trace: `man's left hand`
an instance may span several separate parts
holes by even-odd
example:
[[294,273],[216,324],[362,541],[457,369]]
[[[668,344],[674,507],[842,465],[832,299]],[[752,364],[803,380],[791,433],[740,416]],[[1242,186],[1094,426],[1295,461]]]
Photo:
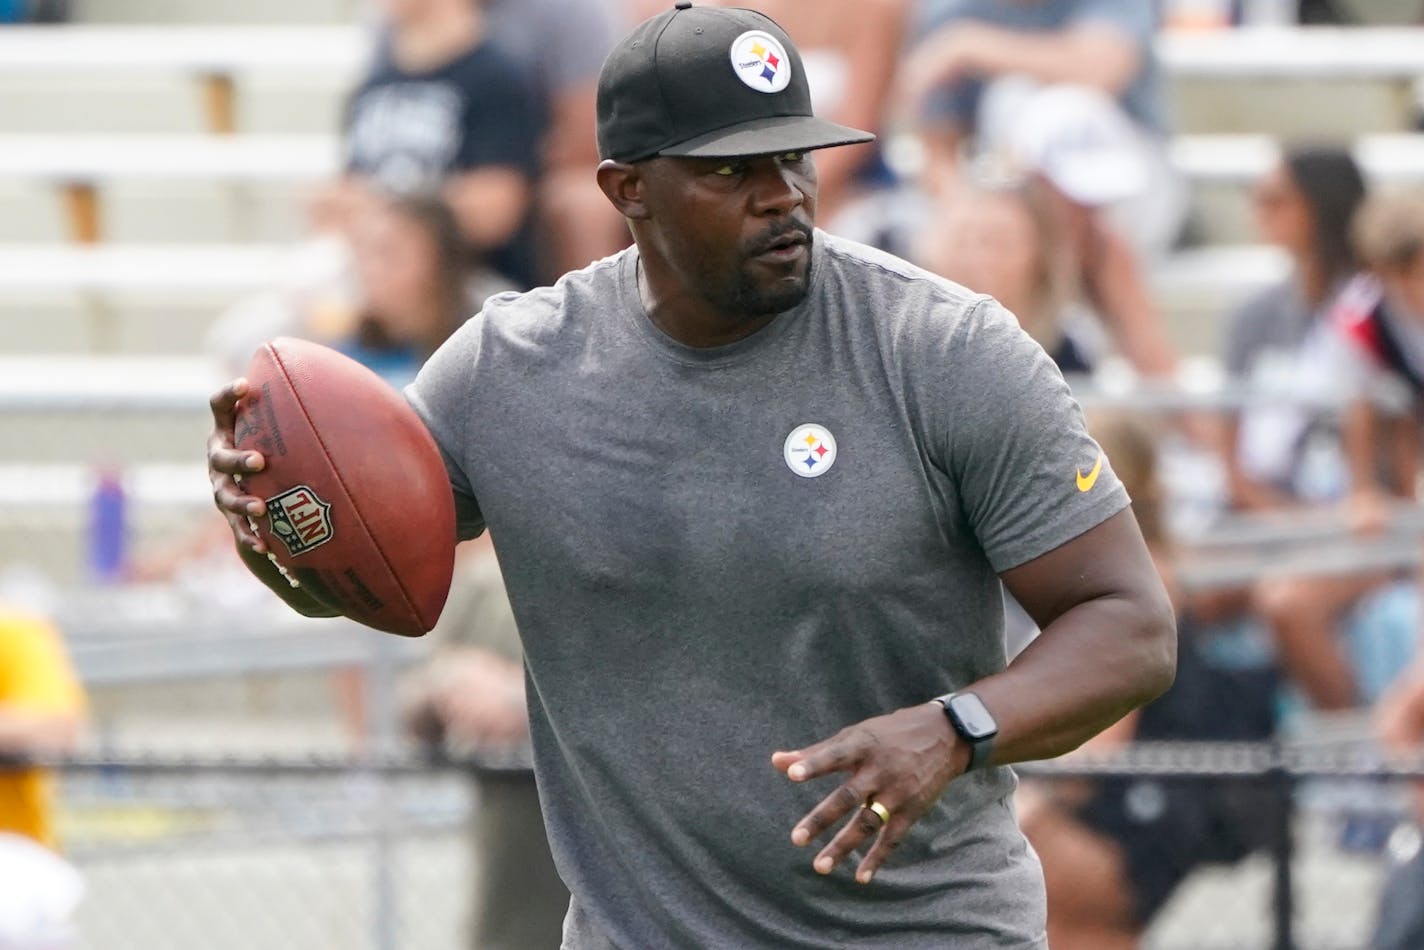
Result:
[[[802,782],[842,771],[850,776],[794,826],[791,841],[800,847],[810,843],[848,814],[851,818],[813,860],[816,872],[826,875],[863,842],[874,836],[874,843],[859,864],[855,879],[866,884],[915,823],[936,800],[949,782],[966,768],[970,750],[957,738],[939,703],[925,703],[851,725],[831,738],[799,750],[773,753],[772,764],[794,782]],[[868,806],[873,802],[887,810],[888,822]]]

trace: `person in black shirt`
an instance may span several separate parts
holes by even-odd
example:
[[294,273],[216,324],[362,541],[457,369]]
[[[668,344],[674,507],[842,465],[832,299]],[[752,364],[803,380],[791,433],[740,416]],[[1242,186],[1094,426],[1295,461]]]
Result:
[[344,124],[346,181],[333,192],[338,215],[362,200],[361,193],[372,186],[399,194],[440,191],[454,210],[466,238],[494,269],[523,287],[534,281],[530,227],[531,197],[539,170],[539,144],[547,114],[521,65],[487,36],[483,10],[470,0],[385,0],[387,33],[381,39],[371,68],[349,98]]

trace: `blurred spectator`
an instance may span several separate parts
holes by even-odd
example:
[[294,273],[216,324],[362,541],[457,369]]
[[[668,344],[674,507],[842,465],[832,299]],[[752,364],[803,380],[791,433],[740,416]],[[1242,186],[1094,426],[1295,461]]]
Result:
[[471,271],[470,255],[452,211],[437,196],[388,196],[364,208],[353,225],[352,253],[358,293],[356,314],[348,334],[328,342],[372,369],[398,389],[411,382],[427,358],[492,294],[513,287],[491,271]]
[[513,282],[479,262],[479,255],[471,250],[449,206],[437,194],[398,195],[375,190],[351,211],[350,238],[337,250],[338,262],[321,265],[326,272],[348,271],[349,285],[334,293],[326,285],[337,283],[329,277],[321,282],[325,291],[300,287],[258,294],[233,306],[216,321],[208,336],[206,348],[219,357],[232,375],[244,374],[255,348],[276,335],[295,335],[336,347],[376,370],[397,388],[410,381],[423,362],[453,330],[482,307],[489,295],[516,288]]
[[1352,509],[1358,526],[1368,531],[1382,527],[1389,498],[1414,500],[1420,442],[1418,427],[1424,394],[1424,194],[1375,196],[1367,200],[1356,217],[1353,230],[1354,247],[1368,273],[1355,279],[1340,296],[1331,318],[1345,338],[1345,358],[1360,397],[1346,415],[1344,439],[1350,463]]
[[[1289,151],[1255,187],[1253,198],[1257,228],[1263,240],[1287,252],[1293,267],[1287,279],[1247,300],[1230,318],[1223,361],[1229,374],[1269,388],[1314,378],[1335,387],[1339,346],[1326,318],[1341,288],[1358,270],[1348,235],[1353,216],[1365,196],[1365,181],[1348,151],[1328,148],[1299,148]],[[1324,500],[1341,496],[1343,487],[1340,470],[1328,470],[1329,432],[1324,433],[1326,448],[1322,450],[1318,420],[1299,407],[1257,407],[1244,412],[1238,425],[1232,426],[1227,455],[1233,505],[1244,510],[1278,508],[1304,500]]]
[[939,212],[930,217],[915,256],[924,266],[1003,302],[1066,373],[1087,373],[1109,345],[1145,374],[1167,373],[1175,366],[1175,356],[1130,250],[1090,210],[1071,201],[1042,175],[1024,179],[975,171],[966,177],[966,183],[939,201]]
[[[717,0],[719,5],[752,8],[770,17],[796,38],[818,115],[851,127],[880,132],[884,124],[887,103],[903,43],[909,0],[824,0],[810,5],[802,0]],[[816,152],[818,217],[827,223],[857,192],[888,182],[890,173],[882,161],[878,142]],[[660,4],[655,12],[661,12],[667,4]]]
[[1065,374],[1090,372],[1097,347],[1076,327],[1069,311],[1073,285],[1069,259],[1054,216],[1041,189],[1035,189],[1026,181],[1003,180],[959,187],[944,204],[943,213],[934,216],[916,256],[924,266],[975,291],[993,296],[1016,316],[1023,328],[1040,344]]
[[[1413,839],[1408,850],[1398,856],[1381,892],[1374,933],[1369,945],[1373,950],[1413,950],[1424,945],[1424,849],[1421,845],[1420,829],[1424,829],[1424,783],[1417,781],[1413,783]],[[1400,675],[1379,702],[1376,717],[1377,731],[1388,753],[1415,762],[1424,751],[1424,655],[1417,655],[1413,664]]]
[[[1134,948],[1146,926],[1190,872],[1207,863],[1233,863],[1267,843],[1269,804],[1258,792],[1231,785],[1196,787],[1145,777],[1086,783],[1027,781],[1020,787],[1019,810],[1021,825],[1043,864],[1048,894],[1048,938],[1053,950],[1109,950]],[[1248,741],[1266,739],[1274,730],[1274,678],[1272,673],[1222,668],[1209,661],[1203,648],[1207,630],[1179,607],[1178,671],[1174,686],[1165,694],[1084,746],[1101,753],[1131,741]],[[1124,416],[1098,416],[1089,426],[1133,499],[1133,510],[1175,602],[1181,603],[1171,576],[1171,543],[1164,526],[1154,435],[1145,421]]]
[[[529,728],[525,698],[525,678],[518,632],[488,536],[460,547],[452,593],[432,637],[437,651],[405,684],[408,729],[418,738],[453,759],[506,760],[528,754]],[[557,873],[548,847],[532,769],[510,769],[499,772],[475,771],[477,801],[471,831],[475,868],[470,925],[470,946],[476,950],[528,950],[559,946],[569,895]]]
[[[1286,251],[1294,264],[1289,279],[1249,300],[1231,319],[1224,360],[1229,373],[1267,391],[1337,398],[1351,385],[1343,367],[1344,344],[1328,316],[1343,288],[1359,266],[1349,240],[1351,222],[1366,193],[1364,178],[1347,150],[1328,148],[1292,148],[1255,188],[1254,205],[1262,238]],[[1228,428],[1225,457],[1232,502],[1241,510],[1279,509],[1343,500],[1349,487],[1338,425],[1327,415],[1289,400],[1247,407]],[[1338,642],[1338,627],[1348,608],[1387,578],[1374,574],[1265,579],[1256,586],[1251,599],[1271,628],[1283,668],[1316,706],[1326,709],[1346,708],[1358,702],[1355,676]]]
[[[9,767],[0,762],[0,947],[16,950],[53,950],[73,946],[72,915],[83,894],[83,881],[76,869],[56,852],[52,780],[48,770],[30,767]],[[85,697],[65,652],[61,636],[48,621],[0,601],[0,758],[54,755],[70,752],[76,746],[85,716]]]
[[548,281],[621,249],[630,239],[624,222],[597,186],[594,173],[599,160],[594,133],[597,77],[603,61],[624,28],[624,12],[618,0],[484,0],[491,38],[524,66],[541,100],[547,104],[549,123],[541,147],[543,170],[537,185],[536,210],[539,218],[537,263],[541,280]]
[[[0,603],[0,757],[70,752],[77,744],[85,713],[85,697],[66,655],[61,636],[48,622]],[[22,835],[51,848],[56,844],[53,822],[50,777],[44,770],[27,768],[16,770],[0,770],[0,831]]]
[[491,40],[483,6],[470,0],[381,0],[387,30],[381,38],[374,63],[349,100],[345,121],[346,177],[320,195],[314,207],[319,224],[346,230],[375,185],[398,193],[440,192],[449,202],[468,241],[495,269],[520,286],[531,286],[536,278],[531,211],[535,183],[540,171],[538,144],[545,128],[545,108],[519,63]]
[[1166,156],[1167,123],[1153,39],[1159,25],[1157,5],[1133,0],[925,0],[916,35],[920,37],[902,68],[902,84],[908,106],[917,110],[926,151],[925,181],[931,191],[944,192],[958,176],[965,158],[1002,149],[1037,87],[1064,84],[1083,86],[1101,92],[1121,113],[1147,184],[1123,215],[1135,243],[1155,254],[1176,240],[1185,208],[1184,191]]
[[[1143,375],[1166,375],[1176,368],[1176,355],[1148,289],[1140,257],[1113,211],[1140,197],[1165,208],[1175,199],[1154,180],[1127,122],[1102,93],[1081,86],[1059,85],[1038,89],[1024,104],[1009,134],[1008,152],[1018,164],[1036,176],[1057,219],[1069,255],[1079,295],[1108,328],[1124,357]],[[1138,213],[1135,203],[1128,210]]]
[[70,16],[70,0],[0,0],[0,26],[9,23],[59,23],[67,21]]

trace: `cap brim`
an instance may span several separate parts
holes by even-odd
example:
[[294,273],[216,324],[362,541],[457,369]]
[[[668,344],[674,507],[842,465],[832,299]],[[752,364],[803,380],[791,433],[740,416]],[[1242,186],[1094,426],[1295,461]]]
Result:
[[873,141],[876,135],[865,131],[832,123],[812,116],[777,116],[759,118],[717,130],[659,150],[658,155],[684,157],[725,158],[812,150]]

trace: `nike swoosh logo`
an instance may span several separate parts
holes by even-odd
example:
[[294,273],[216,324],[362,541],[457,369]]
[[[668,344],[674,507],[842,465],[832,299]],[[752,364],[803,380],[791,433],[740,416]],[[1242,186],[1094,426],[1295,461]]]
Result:
[[1077,489],[1081,493],[1085,493],[1091,490],[1095,484],[1100,474],[1102,468],[1103,458],[1102,454],[1100,453],[1094,466],[1090,472],[1085,476],[1080,469],[1075,469]]

